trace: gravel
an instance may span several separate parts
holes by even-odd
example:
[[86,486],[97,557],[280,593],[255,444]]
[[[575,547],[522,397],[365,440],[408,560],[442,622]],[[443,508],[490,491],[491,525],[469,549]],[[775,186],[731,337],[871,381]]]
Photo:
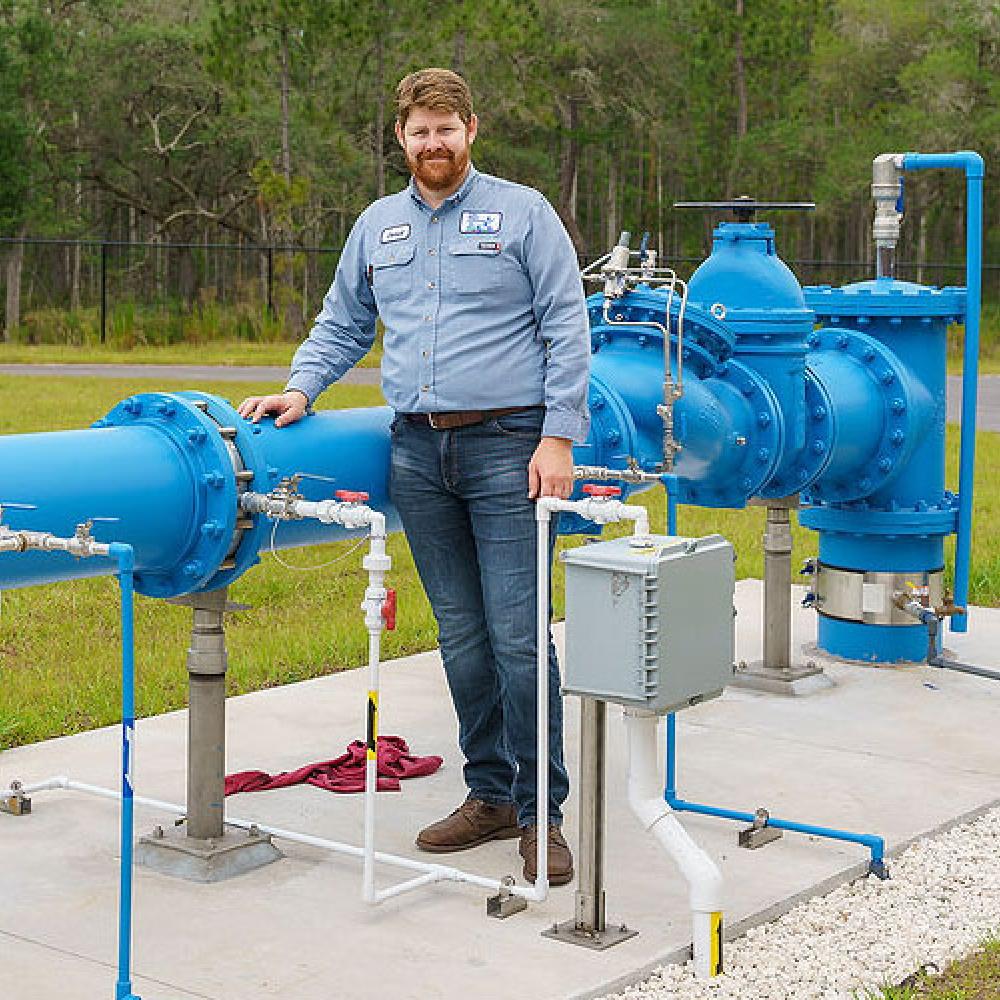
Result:
[[661,967],[649,979],[603,1000],[801,1000],[856,1000],[887,985],[896,985],[928,962],[939,968],[977,949],[982,940],[1000,932],[1000,806],[973,820],[932,838],[919,840],[890,862],[890,879],[884,882],[868,877],[801,904],[771,923],[752,928],[744,937],[725,945],[725,975],[711,980],[697,980],[690,963]]

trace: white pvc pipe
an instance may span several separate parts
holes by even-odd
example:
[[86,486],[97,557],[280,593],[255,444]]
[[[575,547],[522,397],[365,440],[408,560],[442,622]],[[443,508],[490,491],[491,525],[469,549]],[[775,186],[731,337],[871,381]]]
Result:
[[[502,884],[500,880],[465,872],[456,868],[376,851],[373,859],[407,870],[424,873],[425,877],[415,878],[383,891],[379,897],[387,898],[435,881],[456,881],[499,892]],[[364,858],[364,848],[228,815],[225,825],[248,831],[252,828],[266,835],[315,848],[358,858]],[[72,779],[63,774],[21,787],[20,792],[29,795],[41,791],[60,789],[75,791],[117,801],[122,797],[120,792]],[[186,815],[186,806],[161,800],[135,795],[134,804],[181,816]],[[509,888],[510,894],[532,899],[532,891],[515,886]]]
[[[377,790],[377,754],[378,746],[377,725],[374,725],[372,733],[375,743],[374,751],[367,749],[365,780],[364,805],[364,851],[363,874],[363,897],[366,902],[375,903],[379,901],[375,890],[374,879],[375,844],[375,798]],[[374,698],[374,707],[369,705],[368,711],[378,713],[380,644],[380,636],[378,631],[369,629],[369,663],[370,687],[368,697],[370,701]]]
[[549,885],[547,863],[548,855],[549,723],[549,667],[548,663],[549,633],[549,596],[550,574],[549,549],[549,527],[552,511],[571,511],[597,523],[608,523],[628,519],[635,521],[635,535],[647,536],[649,532],[648,514],[644,507],[626,504],[608,497],[592,497],[575,501],[552,497],[540,497],[536,503],[537,542],[536,547],[536,626],[537,724],[536,819],[537,834],[536,875],[534,893],[525,893],[525,898],[540,902],[547,898]]
[[536,672],[537,676],[536,721],[537,730],[535,818],[536,826],[536,877],[532,899],[542,901],[547,898],[549,885],[548,879],[549,767],[549,667],[548,659],[549,639],[549,545],[550,501],[556,498],[540,498],[536,504]]
[[[380,637],[384,627],[383,608],[387,593],[384,587],[385,575],[392,562],[386,552],[386,530],[384,514],[364,507],[364,514],[370,526],[370,538],[369,551],[363,560],[363,567],[368,570],[369,581],[361,607],[365,614],[365,622],[369,636],[369,689],[367,699],[367,740],[364,803],[363,899],[373,905],[388,897],[387,893],[378,893],[375,888],[375,808],[378,774],[378,725],[380,678]],[[415,888],[422,883],[419,879],[405,885]],[[397,892],[389,891],[391,895],[407,890],[396,886]],[[357,517],[359,508],[351,512]]]
[[722,955],[721,951],[723,882],[721,873],[715,862],[693,841],[663,798],[664,781],[660,771],[661,755],[657,733],[662,718],[651,713],[626,708],[624,713],[628,744],[628,770],[627,787],[629,804],[645,830],[653,834],[669,854],[688,883],[692,922],[694,965],[696,975],[706,978],[722,972]]

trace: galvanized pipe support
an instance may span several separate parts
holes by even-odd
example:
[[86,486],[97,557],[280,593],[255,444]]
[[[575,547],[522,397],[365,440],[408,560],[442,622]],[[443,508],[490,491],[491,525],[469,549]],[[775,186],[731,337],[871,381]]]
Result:
[[225,739],[225,677],[228,665],[224,628],[224,616],[227,609],[227,587],[188,597],[193,613],[191,642],[187,658],[189,685],[187,793],[187,833],[189,837],[204,840],[222,837],[224,825]]
[[578,888],[575,894],[575,912],[573,918],[555,924],[542,936],[594,950],[604,950],[635,936],[638,932],[621,923],[607,927],[604,880],[604,855],[606,763],[606,726],[607,702],[583,696],[581,700],[580,746],[578,873]]
[[800,695],[827,687],[828,683],[819,666],[812,659],[801,665],[793,665],[792,646],[791,558],[792,554],[791,510],[798,507],[798,497],[794,496],[778,500],[767,500],[765,532],[762,539],[764,556],[763,637],[763,661],[748,664],[743,660],[738,666],[733,682],[735,686],[789,695]]
[[228,602],[226,586],[219,589],[172,599],[171,603],[192,607],[193,618],[188,660],[189,689],[186,814],[183,833],[158,825],[151,833],[139,839],[137,862],[160,872],[200,882],[218,881],[249,871],[283,857],[267,836],[252,828],[249,833],[225,826],[226,720],[226,675],[228,664],[224,625],[225,613],[248,609],[246,605]]

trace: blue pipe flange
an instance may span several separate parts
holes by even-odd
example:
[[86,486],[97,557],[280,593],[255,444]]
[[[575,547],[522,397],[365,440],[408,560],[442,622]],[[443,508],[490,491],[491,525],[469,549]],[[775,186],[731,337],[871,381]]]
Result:
[[[216,432],[223,438],[235,477],[237,494],[250,490],[268,494],[278,483],[280,475],[278,468],[269,467],[258,442],[262,427],[241,418],[229,402],[221,397],[198,391],[185,391],[176,395],[209,416],[216,426]],[[251,518],[238,512],[229,545],[215,573],[198,590],[218,589],[232,582],[260,560],[259,551],[264,547],[272,527],[265,517]]]
[[675,433],[682,447],[675,464],[676,502],[711,507],[742,507],[774,473],[782,453],[784,428],[778,403],[766,381],[751,369],[736,360],[717,365],[716,373],[706,380],[685,380],[684,393],[675,408]]
[[[625,470],[631,458],[643,471],[654,471],[657,460],[649,447],[642,449],[639,443],[640,438],[630,412],[618,393],[593,373],[589,379],[588,400],[591,416],[591,427],[587,442],[574,448],[574,464]],[[558,534],[601,534],[603,527],[573,512],[561,512],[558,519]],[[604,484],[619,486],[623,500],[636,490],[636,485],[620,480],[605,480]],[[579,499],[583,496],[581,482],[576,485],[572,498]]]
[[888,319],[890,323],[900,323],[906,318],[917,317],[923,319],[942,318],[949,323],[960,322],[966,311],[966,289],[959,287],[936,288],[890,278],[878,278],[835,288],[825,285],[803,287],[805,302],[816,314],[818,323],[831,326],[844,325],[846,320],[853,328],[880,319]]
[[764,498],[777,498],[789,496],[799,493],[822,475],[831,459],[834,434],[833,407],[826,389],[813,372],[807,368],[804,379],[806,426],[806,439],[805,446],[792,464],[785,464],[761,489],[758,495]]
[[803,509],[800,514],[800,523],[815,530],[863,539],[870,535],[888,542],[904,537],[945,536],[955,532],[957,523],[957,497],[948,491],[940,504],[932,505],[922,502],[912,509],[876,510],[866,508],[863,501],[845,508],[820,506]]
[[236,529],[237,511],[237,482],[230,450],[219,432],[218,424],[192,400],[171,393],[147,393],[127,398],[114,407],[105,417],[94,424],[95,428],[148,426],[169,439],[176,448],[190,477],[191,527],[185,547],[177,551],[173,565],[156,570],[138,571],[134,579],[137,591],[147,596],[169,598],[204,588],[226,557]]
[[[624,341],[634,342],[640,349],[651,345],[656,346],[657,354],[662,358],[662,336],[657,332],[642,326],[610,324],[604,324],[602,320],[600,325],[591,329],[591,349],[593,354],[597,354],[603,348],[613,348]],[[714,373],[720,362],[713,354],[700,344],[690,343],[685,339],[682,351],[682,362],[685,370],[689,369],[698,376],[704,378]],[[658,359],[657,365],[661,372],[665,369],[663,361]],[[676,364],[672,364],[672,373],[676,378]],[[661,375],[656,386],[662,383]]]
[[834,426],[832,453],[827,468],[804,492],[808,503],[843,503],[867,497],[889,483],[903,468],[919,438],[933,416],[933,402],[892,351],[877,340],[858,331],[840,328],[824,328],[809,335],[807,366],[824,390],[829,400]]
[[[666,309],[668,296],[666,291],[641,286],[609,304],[608,311],[612,324],[604,323],[604,296],[599,293],[590,296],[587,301],[592,340],[596,344],[607,343],[609,338],[624,328],[617,324],[638,323],[657,323],[666,327]],[[736,339],[725,323],[689,301],[685,309],[683,335],[685,349],[691,348],[691,357],[700,356],[722,362],[732,356]],[[675,294],[671,302],[671,322],[669,326],[672,340],[676,337],[681,297]],[[662,334],[647,327],[637,327],[632,335],[657,336],[662,339]]]
[[[589,382],[588,399],[591,415],[591,432],[586,445],[575,447],[574,454],[575,463],[618,469],[626,469],[629,459],[633,459],[645,471],[654,471],[657,460],[651,455],[641,453],[636,426],[631,413],[617,392],[599,377],[592,374]],[[624,482],[618,481],[624,499],[634,488]]]

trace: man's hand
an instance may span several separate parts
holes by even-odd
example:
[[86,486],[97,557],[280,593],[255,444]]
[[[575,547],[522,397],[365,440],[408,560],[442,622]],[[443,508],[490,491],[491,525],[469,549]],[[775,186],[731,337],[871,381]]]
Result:
[[573,489],[573,453],[571,440],[557,437],[543,437],[530,460],[528,468],[529,478],[529,487],[528,498],[535,499],[545,496],[565,499],[569,497]]
[[289,390],[281,394],[247,398],[238,407],[239,415],[256,423],[266,414],[276,414],[275,427],[280,428],[298,421],[305,414],[308,404],[308,400],[304,393],[298,390]]

